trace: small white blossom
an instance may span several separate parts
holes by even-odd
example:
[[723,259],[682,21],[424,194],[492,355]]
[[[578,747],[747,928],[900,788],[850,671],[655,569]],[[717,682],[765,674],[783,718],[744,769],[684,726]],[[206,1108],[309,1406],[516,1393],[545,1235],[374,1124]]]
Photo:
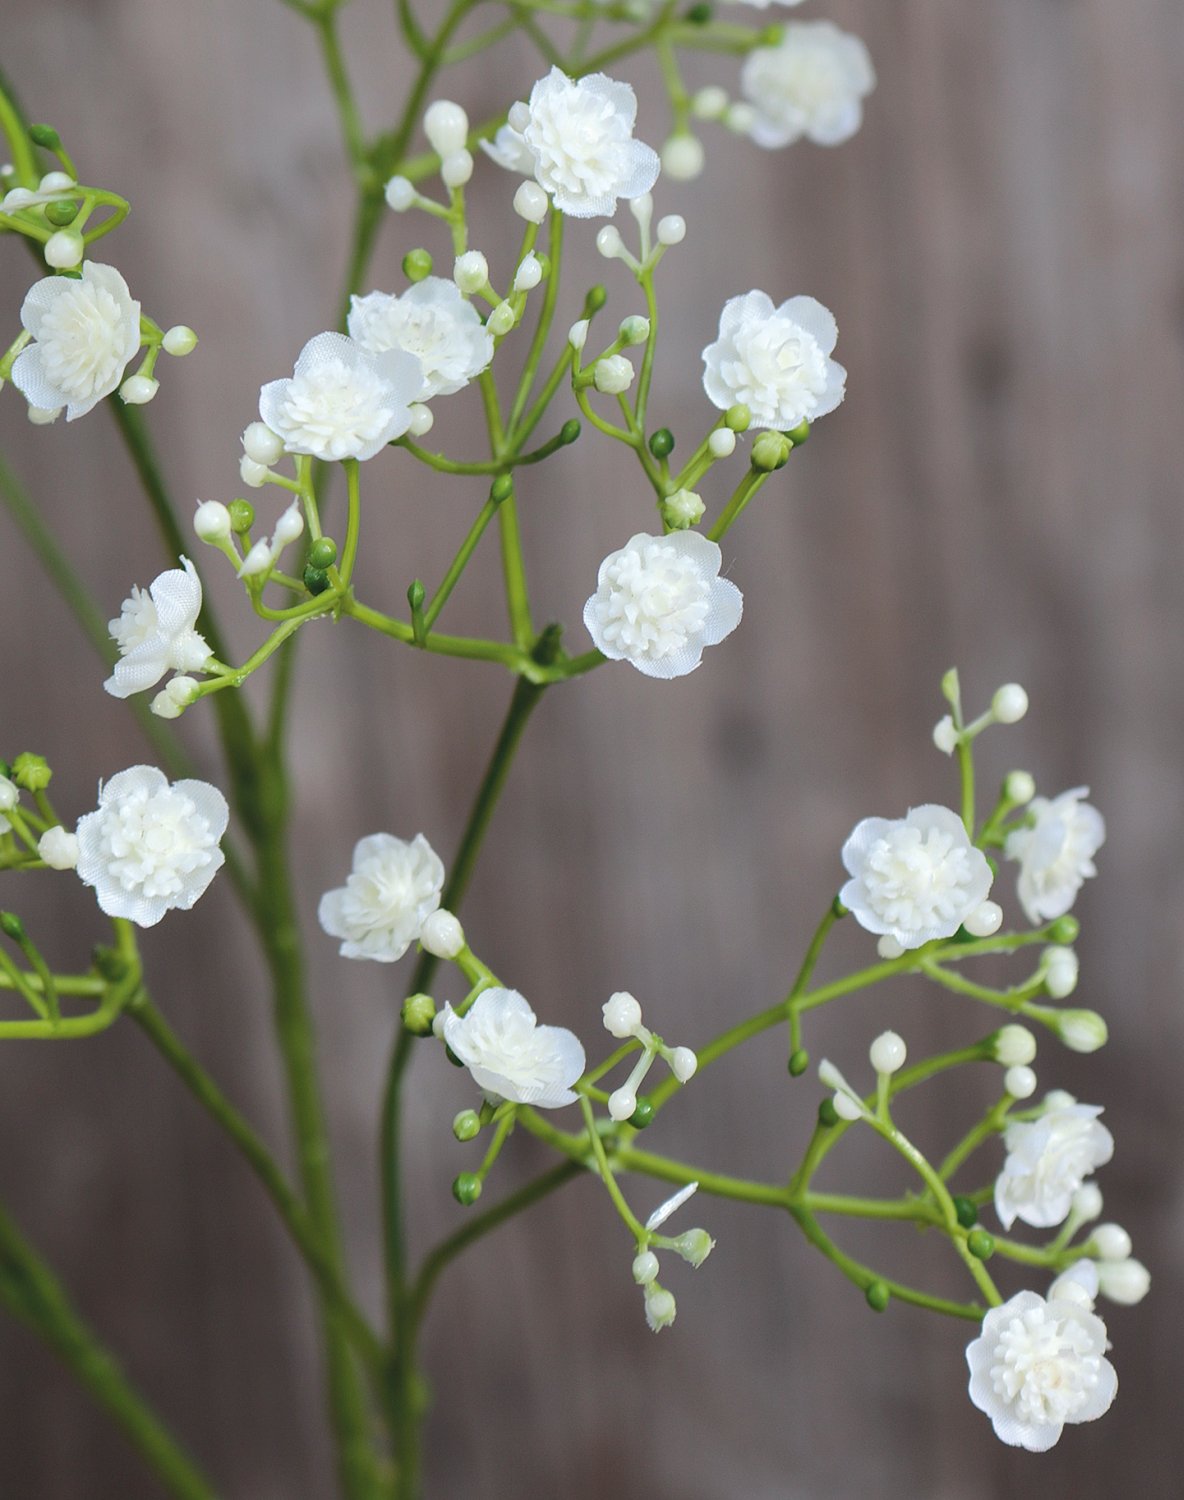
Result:
[[968,1346],[967,1359],[971,1374],[969,1392],[972,1403],[990,1417],[995,1433],[1005,1443],[1041,1453],[1056,1444],[1065,1424],[1094,1420],[1108,1409],[1118,1388],[1115,1371],[1105,1356],[1108,1335],[1101,1319],[1073,1299],[1046,1300],[1032,1291],[1023,1291],[985,1315],[981,1335]]
[[611,216],[619,198],[634,199],[651,190],[661,167],[654,149],[632,138],[638,103],[632,87],[597,73],[573,82],[556,67],[550,74],[534,84],[528,104],[513,106],[508,124],[500,129],[493,144],[481,143],[491,159],[506,168],[533,176],[560,211],[575,217]]
[[26,295],[21,311],[21,323],[35,340],[19,354],[12,368],[12,380],[33,409],[66,408],[67,422],[85,414],[119,387],[125,368],[140,347],[140,304],[132,298],[125,280],[115,268],[87,260],[79,277],[54,276],[38,281]]
[[990,866],[983,853],[972,845],[960,817],[947,808],[929,804],[910,810],[904,819],[867,818],[857,825],[842,848],[842,862],[852,878],[841,888],[839,899],[869,933],[890,935],[907,951],[934,939],[953,936],[967,916],[978,909],[987,896],[993,879]]
[[586,602],[583,621],[597,647],[611,660],[625,660],[647,676],[667,679],[687,674],[699,665],[704,647],[721,641],[739,625],[743,599],[737,586],[718,576],[723,556],[718,545],[695,531],[687,531],[661,537],[637,533],[624,547],[606,557],[599,569],[597,591]]
[[410,421],[410,404],[417,399],[423,378],[418,358],[398,348],[374,355],[340,333],[326,332],[316,336],[303,347],[291,378],[269,382],[260,392],[259,410],[262,421],[281,438],[288,453],[311,455],[326,461],[367,460],[406,431]]
[[1074,1196],[1088,1175],[1112,1158],[1114,1143],[1110,1132],[1098,1121],[1102,1107],[1076,1103],[1058,1103],[1033,1121],[1015,1121],[1005,1130],[1004,1143],[1008,1154],[995,1185],[995,1209],[1004,1228],[1010,1228],[1016,1218],[1038,1229],[1061,1224],[1069,1214]]
[[125,918],[142,927],[155,926],[169,909],[189,910],[208,887],[225,858],[218,844],[228,824],[229,809],[224,795],[215,787],[201,780],[182,780],[171,784],[161,770],[141,764],[122,771],[100,786],[98,810],[79,819],[76,831],[79,847],[77,871],[82,882],[96,890],[99,907],[108,916]]
[[343,957],[388,963],[397,961],[420,936],[424,922],[439,905],[445,875],[444,866],[424,836],[418,833],[410,843],[383,832],[360,839],[354,849],[351,872],[344,886],[324,893],[318,907],[318,920],[325,933],[342,940],[339,952]]
[[398,296],[377,292],[352,298],[348,324],[350,335],[360,347],[375,355],[399,348],[417,357],[422,368],[422,385],[417,397],[420,402],[461,390],[490,364],[494,351],[493,338],[482,323],[478,310],[466,300],[454,280],[429,276]]
[[146,591],[134,585],[130,596],[122,604],[120,617],[109,621],[109,630],[122,655],[104,686],[110,695],[123,699],[154,686],[169,670],[184,673],[201,670],[211,654],[209,645],[195,627],[202,605],[202,586],[193,564],[182,556],[182,568],[165,571],[156,578]]
[[59,870],[75,869],[77,865],[80,851],[79,841],[76,834],[70,832],[60,825],[56,825],[47,829],[38,842],[38,854],[48,867]]
[[754,110],[747,131],[758,145],[769,148],[783,147],[805,137],[818,145],[837,146],[854,135],[862,123],[863,99],[875,86],[875,72],[864,42],[827,21],[789,23],[778,46],[758,48],[749,53],[741,75],[741,90]]
[[1069,912],[1085,879],[1096,874],[1093,858],[1105,839],[1105,823],[1099,811],[1082,800],[1090,794],[1086,786],[1064,792],[1054,799],[1034,798],[1029,806],[1034,825],[1011,832],[1006,839],[1005,856],[1019,862],[1018,895],[1027,917],[1035,926]]
[[585,1070],[585,1052],[578,1038],[568,1029],[538,1024],[535,1014],[523,996],[514,990],[491,988],[482,992],[462,1018],[448,1005],[444,1006],[442,1032],[445,1043],[487,1094],[501,1099],[542,1108],[557,1108],[575,1102],[578,1096],[571,1088]]
[[775,308],[769,295],[756,290],[727,300],[721,314],[718,340],[703,350],[704,387],[710,401],[722,411],[741,403],[749,408],[753,426],[789,431],[805,420],[812,422],[835,409],[844,398],[846,370],[830,357],[837,340],[837,325],[831,312],[808,295],[791,298]]

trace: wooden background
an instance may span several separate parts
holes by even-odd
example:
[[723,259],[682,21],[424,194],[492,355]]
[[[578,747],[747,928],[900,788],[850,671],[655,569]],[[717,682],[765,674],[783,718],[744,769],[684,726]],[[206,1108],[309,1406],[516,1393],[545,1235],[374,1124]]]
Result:
[[[1111,828],[1100,879],[1081,898],[1082,1001],[1108,1013],[1112,1045],[1092,1060],[1041,1046],[1040,1080],[1105,1104],[1118,1149],[1100,1184],[1156,1278],[1153,1298],[1109,1320],[1122,1389],[1112,1413],[1041,1458],[1005,1451],[964,1397],[966,1328],[895,1307],[881,1319],[784,1222],[705,1200],[694,1214],[719,1240],[703,1271],[672,1276],[680,1321],[658,1340],[645,1331],[626,1237],[594,1182],[580,1181],[448,1276],[428,1326],[430,1496],[791,1500],[1180,1493],[1180,1297],[1183,834],[1180,435],[1184,398],[1184,9],[1177,0],[832,1],[824,12],[867,38],[881,76],[862,135],[843,149],[764,153],[711,131],[706,178],[660,191],[659,209],[685,211],[691,233],[661,274],[667,315],[657,411],[688,444],[707,418],[697,359],[725,297],[751,288],[816,295],[836,311],[850,395],[728,540],[728,566],[747,597],[744,625],[691,679],[660,685],[618,667],[552,693],[528,734],[465,918],[479,951],[547,1016],[593,1037],[610,990],[632,988],[661,1032],[690,1045],[781,994],[840,872],[836,852],[856,819],[955,796],[951,766],[929,746],[941,671],[958,661],[972,706],[1009,678],[1030,688],[1030,718],[983,742],[985,780],[1025,765],[1049,793],[1086,781]],[[129,193],[135,214],[110,251],[151,314],[197,327],[201,350],[167,369],[151,416],[179,496],[230,499],[237,490],[238,438],[262,382],[285,372],[305,338],[331,323],[349,213],[335,126],[310,32],[275,0],[4,0],[0,63],[75,148],[86,176]],[[130,1025],[88,1044],[0,1050],[1,1194],[231,1500],[323,1500],[333,1489],[319,1410],[315,1331],[301,1270],[249,1176]],[[379,1086],[404,971],[344,965],[312,924],[318,893],[340,880],[356,837],[382,827],[451,849],[510,686],[497,669],[427,660],[351,629],[309,631],[296,706],[297,844],[350,1257],[369,1307],[379,1303],[374,1135]],[[56,761],[61,807],[88,810],[97,778],[143,757],[142,743],[7,520],[2,520],[3,752],[36,747]],[[261,974],[223,882],[190,918],[171,916],[144,943],[158,1003],[242,1107],[279,1144],[285,1120]],[[0,440],[109,610],[164,563],[107,416],[35,431],[3,392]],[[23,1329],[0,1323],[0,1495],[21,1500],[147,1500],[160,1493],[121,1441]],[[620,457],[587,439],[530,485],[523,510],[537,614],[577,623],[599,558],[651,519],[647,493]],[[760,1176],[797,1158],[819,1090],[787,1084],[779,1038],[711,1072],[664,1116],[652,1147]],[[387,458],[368,468],[363,590],[395,607],[412,577],[437,578],[482,495]],[[861,1074],[867,1041],[889,1020],[919,1050],[984,1032],[989,1016],[904,983],[810,1025],[809,1045]],[[468,1161],[447,1126],[470,1092],[433,1054],[414,1068],[414,1242],[423,1247],[459,1221],[447,1184]],[[406,76],[384,0],[354,0],[345,28],[368,124],[392,118]],[[47,875],[21,884],[25,913],[76,959],[100,933],[87,892]],[[457,85],[476,118],[506,105],[539,71],[533,56],[506,49]],[[908,1127],[939,1150],[979,1101],[941,1091],[914,1101]],[[854,1235],[852,1245],[956,1285],[939,1245]],[[501,629],[492,553],[449,618],[457,629]],[[831,1183],[892,1190],[882,1150],[854,1143]],[[400,256],[430,230],[398,219],[387,225],[372,284],[396,287]],[[501,271],[509,183],[487,169],[478,196]],[[0,287],[9,338],[30,272],[19,246],[4,246]],[[245,655],[258,630],[221,579],[214,586]],[[514,1140],[495,1189],[538,1169],[534,1143]],[[870,941],[842,930],[823,972],[867,960]],[[191,714],[182,733],[212,770],[207,715]],[[613,316],[635,310],[625,276],[610,280]],[[659,140],[663,117],[645,102],[641,134]],[[702,74],[732,85],[735,64],[716,62]],[[634,1184],[643,1212],[662,1190]]]

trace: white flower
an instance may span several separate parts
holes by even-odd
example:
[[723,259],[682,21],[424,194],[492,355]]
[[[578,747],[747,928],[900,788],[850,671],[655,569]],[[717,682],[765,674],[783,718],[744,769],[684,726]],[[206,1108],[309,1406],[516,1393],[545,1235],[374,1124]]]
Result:
[[352,869],[345,886],[324,893],[318,906],[318,920],[325,933],[341,939],[340,956],[386,963],[397,961],[419,937],[424,921],[439,905],[445,872],[442,862],[421,833],[409,843],[383,832],[359,839],[353,852]]
[[1040,1453],[1056,1444],[1065,1424],[1094,1420],[1108,1409],[1118,1388],[1115,1371],[1105,1356],[1107,1337],[1103,1320],[1075,1300],[1059,1299],[1047,1301],[1036,1293],[1025,1290],[985,1315],[981,1335],[968,1346],[967,1359],[971,1374],[969,1392],[972,1403],[990,1417],[997,1436],[1007,1444]]
[[818,145],[835,146],[854,136],[862,121],[862,99],[875,87],[876,77],[870,56],[863,41],[827,21],[788,23],[780,45],[752,50],[741,73],[741,90],[754,109],[749,132],[756,144],[770,148],[786,146],[804,136]]
[[422,368],[423,382],[417,398],[422,401],[459,391],[488,366],[494,353],[493,339],[482,323],[477,309],[465,299],[454,280],[429,276],[398,296],[378,292],[352,297],[348,325],[350,335],[359,346],[375,355],[399,348],[418,357]]
[[561,212],[577,217],[612,216],[619,198],[634,199],[651,190],[661,165],[654,149],[632,138],[638,103],[632,87],[597,73],[574,82],[556,67],[534,85],[528,105],[516,105],[510,112],[509,125],[500,129],[492,147],[484,143],[485,150],[499,165],[534,176]]
[[968,915],[977,910],[989,892],[993,878],[986,856],[972,845],[960,818],[948,808],[929,804],[910,810],[903,820],[868,818],[857,824],[842,849],[842,861],[851,878],[842,888],[838,897],[867,931],[891,936],[907,951],[934,939],[953,936]]
[[705,392],[720,411],[741,403],[751,410],[752,426],[788,430],[833,411],[843,401],[846,369],[830,358],[837,340],[837,326],[832,313],[814,299],[806,296],[793,297],[776,308],[766,293],[756,290],[727,300],[721,315],[718,340],[703,350]]
[[336,461],[352,458],[366,461],[407,430],[410,420],[410,404],[417,399],[423,378],[418,358],[398,348],[373,355],[339,332],[318,334],[305,345],[297,361],[293,377],[270,382],[260,392],[259,410],[262,421],[283,440],[286,451]]
[[511,1102],[555,1109],[574,1102],[578,1097],[571,1087],[582,1075],[585,1065],[585,1052],[575,1033],[560,1027],[538,1025],[534,1012],[521,993],[492,987],[482,992],[462,1018],[447,1004],[443,1011],[442,1036],[447,1046],[469,1070],[477,1084],[489,1095]]
[[704,646],[722,641],[740,622],[743,598],[734,583],[718,577],[722,556],[719,546],[697,532],[688,531],[660,537],[637,533],[623,547],[605,558],[599,569],[597,591],[586,602],[583,621],[597,647],[611,660],[625,660],[649,677],[667,678],[684,675],[698,667]]
[[160,573],[146,591],[134,585],[130,595],[122,604],[120,617],[109,621],[109,630],[122,655],[104,686],[109,694],[122,699],[152,687],[169,671],[184,673],[201,670],[211,655],[209,645],[195,627],[202,605],[202,586],[193,564],[182,556],[182,568]]
[[81,277],[51,276],[37,282],[26,295],[21,311],[21,323],[34,338],[13,363],[11,378],[33,409],[65,408],[68,421],[84,415],[119,386],[126,367],[140,346],[140,303],[132,299],[125,280],[115,268],[88,260],[82,268]]
[[1016,1218],[1034,1227],[1045,1228],[1061,1224],[1069,1213],[1073,1196],[1087,1176],[1111,1159],[1114,1143],[1110,1132],[1097,1120],[1103,1108],[1074,1102],[1049,1108],[1036,1120],[1013,1122],[1003,1134],[1008,1154],[995,1186],[995,1208],[1002,1225],[1009,1229]]
[[1005,855],[1021,864],[1016,888],[1025,913],[1034,926],[1068,913],[1084,880],[1097,874],[1093,858],[1105,839],[1105,823],[1100,813],[1082,799],[1090,794],[1086,786],[1064,792],[1054,799],[1034,798],[1030,804],[1033,826],[1015,830],[1007,836]]
[[76,830],[79,847],[77,871],[83,883],[95,889],[100,909],[109,916],[125,918],[142,927],[154,926],[169,909],[189,910],[206,889],[225,860],[218,843],[228,824],[229,808],[220,790],[201,780],[183,780],[170,784],[162,771],[141,764],[122,771],[100,786],[99,809],[79,819]]

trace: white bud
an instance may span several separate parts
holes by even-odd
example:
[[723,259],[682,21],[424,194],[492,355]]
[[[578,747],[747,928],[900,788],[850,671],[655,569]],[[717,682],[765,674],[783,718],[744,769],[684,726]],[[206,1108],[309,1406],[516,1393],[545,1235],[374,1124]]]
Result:
[[623,1087],[614,1091],[610,1096],[608,1102],[608,1112],[611,1118],[618,1123],[622,1123],[630,1118],[636,1110],[637,1104],[636,1095],[627,1088]]
[[947,755],[952,755],[957,748],[959,741],[959,736],[951,715],[947,714],[935,724],[932,734],[933,742],[937,748]]
[[57,420],[61,414],[62,408],[43,408],[30,405],[27,409],[26,415],[30,423],[34,425],[50,425]]
[[1047,1301],[1070,1302],[1088,1311],[1092,1310],[1094,1303],[1094,1297],[1080,1275],[1074,1275],[1076,1267],[1091,1263],[1079,1261],[1056,1278],[1049,1288]]
[[156,716],[169,720],[179,718],[182,712],[182,707],[171,698],[166,689],[162,689],[154,696],[149,705],[150,711]]
[[899,1035],[891,1031],[885,1031],[874,1040],[869,1050],[871,1065],[878,1074],[891,1075],[899,1071],[906,1061],[907,1053],[906,1044]]
[[434,424],[434,416],[429,407],[421,403],[414,403],[410,408],[410,424],[408,429],[412,436],[419,437],[426,435],[431,429]]
[[668,525],[677,529],[685,529],[699,522],[705,513],[706,507],[702,497],[696,492],[684,488],[676,491],[663,501],[663,514]]
[[715,1242],[703,1228],[693,1228],[676,1237],[672,1248],[693,1268],[698,1269],[715,1247]]
[[1004,724],[1013,724],[1022,719],[1027,712],[1029,704],[1028,696],[1024,688],[1018,683],[1008,683],[1000,687],[993,696],[991,710],[993,718],[998,722]]
[[1003,790],[1008,801],[1017,806],[1026,805],[1036,794],[1036,783],[1031,774],[1025,771],[1013,771],[1006,777]]
[[1076,1190],[1071,1199],[1071,1216],[1079,1223],[1091,1222],[1099,1217],[1103,1208],[1103,1196],[1099,1187],[1094,1182],[1086,1182]]
[[568,334],[568,342],[572,349],[578,352],[582,351],[586,343],[589,330],[589,320],[583,319],[574,323],[571,327]]
[[243,578],[255,576],[270,570],[273,565],[273,559],[269,543],[261,540],[253,545],[244,558],[238,570],[238,577]]
[[296,540],[304,531],[304,519],[298,502],[294,500],[277,520],[272,539],[272,548],[276,553]]
[[698,1057],[692,1049],[685,1047],[675,1047],[669,1055],[668,1062],[672,1072],[680,1084],[685,1084],[694,1076],[698,1066]]
[[1088,1054],[1100,1049],[1108,1041],[1108,1028],[1102,1016],[1090,1009],[1063,1010],[1057,1017],[1056,1028],[1062,1043],[1071,1050],[1079,1053]]
[[654,206],[652,194],[648,192],[628,201],[628,205],[630,212],[644,234],[648,234],[652,218]]
[[473,250],[464,253],[455,260],[453,279],[464,295],[471,295],[480,291],[489,284],[489,271],[487,259],[480,251]]
[[41,837],[38,844],[38,855],[48,867],[59,870],[72,869],[76,867],[79,856],[79,842],[76,835],[58,824],[48,829]]
[[633,1036],[642,1022],[642,1010],[638,1001],[629,992],[617,992],[612,995],[602,1008],[603,1024],[611,1035],[619,1039],[623,1039]]
[[637,1254],[632,1264],[632,1272],[635,1282],[639,1285],[647,1285],[656,1279],[659,1271],[659,1264],[657,1256],[651,1251],[647,1250]]
[[48,266],[57,269],[72,269],[82,261],[85,250],[85,245],[82,235],[75,230],[62,229],[50,236],[43,249],[44,258]]
[[193,522],[194,531],[200,540],[211,544],[215,544],[229,537],[232,532],[230,513],[227,507],[220,502],[208,501],[198,503]]
[[1077,1103],[1076,1097],[1066,1090],[1060,1089],[1055,1089],[1049,1091],[1044,1097],[1041,1107],[1043,1112],[1059,1111],[1071,1107]]
[[1102,1261],[1115,1262],[1129,1259],[1133,1247],[1130,1235],[1123,1227],[1116,1223],[1104,1223],[1096,1226],[1090,1238],[1093,1246]]
[[261,421],[256,421],[249,424],[242,434],[241,441],[246,456],[259,465],[271,466],[279,462],[285,451],[282,439]]
[[845,1093],[836,1092],[833,1098],[833,1106],[837,1115],[842,1119],[848,1122],[858,1121],[863,1117],[865,1112],[857,1102]]
[[197,698],[200,685],[196,679],[186,674],[177,674],[170,679],[164,689],[172,701],[182,708],[186,707],[193,703]]
[[529,107],[524,101],[517,101],[509,109],[507,119],[509,125],[522,134],[530,123],[531,116]]
[[537,287],[542,279],[542,266],[536,255],[531,251],[523,259],[516,272],[513,285],[514,291],[530,291]]
[[458,104],[448,100],[437,100],[430,105],[424,116],[424,131],[433,149],[443,157],[459,151],[465,146],[469,130],[469,122],[465,110]]
[[198,343],[198,338],[193,329],[185,325],[175,325],[166,331],[162,338],[162,349],[169,355],[175,357],[183,357],[193,352]]
[[686,226],[685,219],[679,215],[668,215],[660,219],[657,225],[657,238],[660,244],[667,246],[672,246],[680,243],[684,240],[686,233]]
[[1150,1285],[1150,1274],[1146,1267],[1138,1260],[1127,1258],[1116,1261],[1104,1261],[1098,1264],[1097,1271],[1100,1292],[1111,1301],[1121,1305],[1135,1305],[1147,1295]]
[[425,952],[446,960],[454,960],[465,946],[464,931],[458,918],[450,911],[440,908],[430,914],[423,923],[420,935],[420,942]]
[[8,812],[18,805],[20,794],[18,787],[7,777],[0,775],[0,813]]
[[887,934],[878,938],[876,946],[879,957],[884,960],[891,961],[902,957],[906,949],[893,937]]
[[625,346],[635,346],[644,344],[648,340],[650,333],[650,322],[646,317],[639,315],[631,315],[623,320],[619,326],[619,335],[622,342]]
[[76,185],[76,180],[66,172],[59,170],[55,170],[46,174],[40,179],[38,191],[44,193],[65,192]]
[[445,186],[452,190],[458,189],[467,184],[472,177],[474,169],[474,159],[468,150],[462,148],[445,156],[441,164],[440,175]]
[[692,111],[697,118],[705,120],[716,120],[722,117],[728,108],[728,95],[722,87],[713,85],[700,88],[692,98]]
[[756,116],[755,107],[745,102],[741,101],[730,105],[724,117],[725,123],[729,129],[738,134],[749,134],[755,122]]
[[1006,1092],[1016,1099],[1028,1099],[1035,1093],[1038,1082],[1035,1072],[1029,1066],[1017,1065],[1007,1069],[1003,1079]]
[[240,476],[244,484],[252,488],[260,488],[266,482],[270,472],[267,466],[259,463],[244,454],[240,460],[239,470]]
[[502,301],[491,312],[487,320],[486,326],[495,337],[502,337],[512,330],[515,324],[515,316],[514,309],[508,301]]
[[593,382],[597,390],[604,394],[615,395],[628,390],[634,379],[634,370],[630,361],[622,355],[616,354],[597,360],[593,368]]
[[661,150],[662,169],[669,177],[677,181],[687,181],[698,177],[702,173],[704,162],[704,151],[699,139],[689,134],[679,134],[668,139]]
[[624,245],[619,230],[612,224],[603,227],[596,236],[596,249],[601,256],[607,259],[612,259],[621,256],[624,251]]
[[406,176],[397,175],[391,178],[385,186],[384,194],[387,204],[393,211],[401,213],[411,208],[417,200],[418,195],[414,186]]
[[1033,1061],[1037,1052],[1037,1043],[1034,1034],[1027,1027],[1014,1023],[1010,1023],[1001,1028],[995,1037],[994,1046],[995,1060],[1006,1067],[1025,1066]]
[[513,206],[515,213],[528,222],[539,224],[546,217],[549,206],[549,200],[545,191],[535,181],[527,180],[520,184],[514,195]]
[[983,938],[991,936],[999,930],[1002,925],[1004,913],[1001,907],[996,903],[988,900],[983,902],[964,918],[963,925],[966,931],[973,936]]
[[125,379],[118,392],[124,403],[130,405],[145,405],[153,400],[159,389],[159,382],[152,377],[136,374]]
[[669,1291],[654,1284],[646,1287],[645,1298],[645,1312],[647,1323],[652,1331],[657,1332],[674,1322],[676,1314],[676,1300]]
[[1079,963],[1076,953],[1072,948],[1056,945],[1052,945],[1044,949],[1041,962],[1046,990],[1052,998],[1061,999],[1068,997],[1076,988],[1079,975]]
[[736,435],[732,430],[726,427],[722,427],[713,431],[708,438],[708,448],[713,458],[718,459],[726,458],[734,452],[737,440]]

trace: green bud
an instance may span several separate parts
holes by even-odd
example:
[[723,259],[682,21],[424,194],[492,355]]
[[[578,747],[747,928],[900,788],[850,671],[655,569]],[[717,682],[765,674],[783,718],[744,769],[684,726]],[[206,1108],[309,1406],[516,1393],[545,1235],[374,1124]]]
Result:
[[587,294],[585,301],[585,316],[603,309],[607,300],[607,291],[603,285],[598,284],[592,287]]
[[836,920],[840,920],[844,917],[849,914],[849,910],[841,901],[837,894],[832,903],[831,909]]
[[828,1097],[820,1102],[818,1110],[818,1123],[825,1128],[833,1128],[839,1124],[839,1117],[833,1103],[832,1099]]
[[661,509],[664,521],[667,527],[673,530],[685,530],[701,521],[706,511],[706,506],[699,494],[685,488],[675,491],[662,502]]
[[17,756],[13,762],[11,779],[24,789],[33,792],[45,789],[51,781],[52,773],[44,757],[29,752],[25,752]]
[[432,1032],[432,1025],[436,1012],[435,1002],[431,996],[423,993],[417,993],[404,999],[401,1009],[401,1018],[404,1028],[414,1036],[429,1036]]
[[673,1247],[677,1254],[695,1269],[701,1266],[714,1247],[715,1242],[706,1231],[700,1228],[695,1228],[682,1233],[674,1242]]
[[706,3],[696,3],[689,7],[685,14],[684,20],[691,25],[702,26],[709,23],[713,15],[713,9],[711,5]]
[[513,477],[509,474],[502,474],[495,479],[490,489],[490,498],[496,504],[500,505],[513,494]]
[[978,1221],[978,1209],[972,1200],[963,1196],[956,1196],[952,1199],[958,1223],[964,1228],[972,1229]]
[[412,250],[405,255],[402,262],[403,271],[407,278],[414,283],[420,282],[431,274],[433,267],[433,258],[429,251],[423,248],[418,248]]
[[628,1124],[635,1129],[645,1129],[652,1121],[655,1113],[654,1106],[651,1100],[643,1096],[638,1098],[635,1110],[628,1120]]
[[311,544],[308,555],[308,563],[317,570],[326,570],[335,563],[338,555],[337,543],[330,537],[321,537]]
[[951,668],[943,676],[941,680],[941,690],[943,697],[953,706],[957,708],[960,704],[960,688],[959,675],[956,668]]
[[766,429],[754,442],[750,460],[752,468],[757,471],[771,473],[784,466],[792,449],[792,443],[784,434]]
[[60,134],[53,126],[45,123],[29,125],[28,130],[29,138],[37,145],[50,150],[56,150],[61,144]]
[[805,1073],[809,1066],[810,1059],[808,1051],[799,1047],[790,1056],[788,1062],[788,1073],[794,1077],[799,1077]]
[[967,1247],[971,1255],[982,1261],[989,1259],[995,1252],[995,1241],[993,1235],[984,1230],[976,1229],[970,1232],[967,1237]]
[[573,444],[580,437],[582,430],[582,424],[578,419],[570,418],[561,427],[559,435],[560,442],[565,446]]
[[653,456],[661,460],[670,456],[674,449],[675,443],[674,437],[668,428],[660,428],[651,435],[648,445]]
[[870,1283],[865,1290],[865,1296],[868,1306],[874,1311],[878,1313],[885,1311],[891,1299],[891,1294],[888,1286],[882,1280],[877,1280]]
[[13,912],[0,912],[0,930],[8,937],[17,942],[22,942],[25,938],[25,931],[23,923],[19,917]]
[[457,1202],[463,1206],[468,1207],[475,1203],[481,1195],[482,1185],[480,1178],[475,1173],[462,1173],[457,1176],[452,1185],[452,1193]]
[[465,1065],[459,1057],[455,1054],[451,1048],[445,1045],[445,1054],[449,1063],[455,1067],[462,1069]]
[[471,1109],[460,1111],[455,1117],[452,1126],[452,1130],[456,1139],[462,1143],[470,1141],[478,1135],[481,1129],[481,1122],[478,1113]]
[[1047,930],[1047,936],[1052,943],[1063,946],[1072,945],[1078,938],[1080,931],[1080,924],[1077,918],[1071,915],[1065,915],[1052,922]]
[[254,523],[255,515],[254,507],[247,501],[241,498],[233,500],[228,507],[233,532],[240,535],[247,533]]
[[413,612],[417,613],[422,611],[426,595],[425,588],[421,580],[415,579],[408,588],[407,593],[408,602]]
[[804,420],[795,427],[787,431],[786,435],[796,447],[806,442],[810,434],[810,423]]
[[751,412],[745,404],[735,404],[727,409],[724,418],[725,425],[734,432],[745,432],[751,424]]
[[78,211],[78,204],[73,200],[65,199],[51,202],[45,206],[45,218],[56,227],[66,227],[76,218]]
[[320,595],[330,587],[331,581],[325,570],[308,565],[303,572],[303,583],[308,592],[314,596]]

